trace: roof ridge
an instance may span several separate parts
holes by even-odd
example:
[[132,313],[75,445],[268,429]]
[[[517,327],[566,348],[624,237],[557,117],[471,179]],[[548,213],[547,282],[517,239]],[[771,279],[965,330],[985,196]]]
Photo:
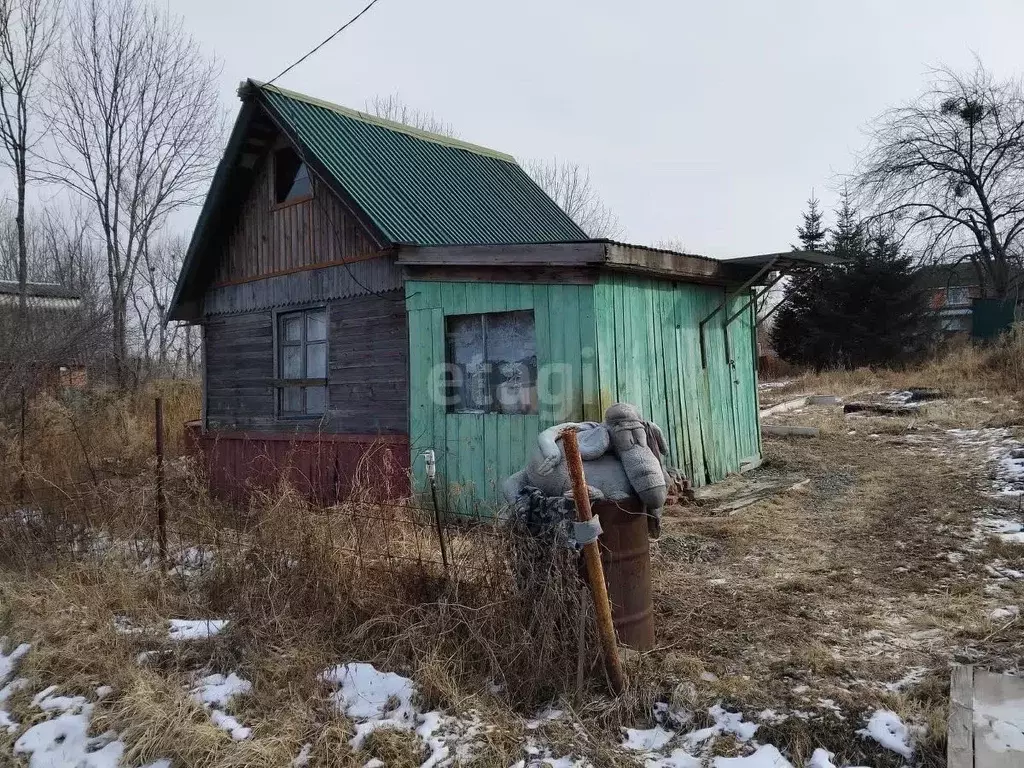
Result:
[[309,95],[261,82],[250,78],[247,82],[257,89],[277,93],[285,97],[305,102],[343,115],[352,119],[371,124],[390,130],[406,134],[412,137],[457,149],[460,149],[514,164],[519,165],[513,156],[493,149],[454,138],[416,128],[402,123],[382,118]]

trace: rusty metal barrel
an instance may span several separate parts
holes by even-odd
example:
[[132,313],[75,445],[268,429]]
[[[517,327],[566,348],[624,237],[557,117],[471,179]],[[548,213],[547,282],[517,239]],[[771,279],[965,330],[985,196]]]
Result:
[[620,643],[637,650],[649,650],[654,645],[654,632],[650,550],[647,517],[642,504],[637,498],[623,501],[602,500],[592,503],[593,514],[599,515],[603,532],[599,540],[602,563],[612,608],[613,623]]

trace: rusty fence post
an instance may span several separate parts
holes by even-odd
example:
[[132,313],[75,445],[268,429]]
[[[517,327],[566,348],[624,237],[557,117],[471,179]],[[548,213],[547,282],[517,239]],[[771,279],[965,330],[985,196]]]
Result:
[[[583,551],[587,577],[595,609],[597,627],[608,677],[613,693],[620,695],[625,688],[625,679],[618,650],[607,588],[597,540],[584,545]],[[571,478],[578,521],[583,522],[593,519],[575,427],[569,427],[561,432],[568,469]]]
[[166,505],[164,491],[164,441],[163,402],[162,397],[156,397],[155,402],[155,438],[156,460],[156,498],[158,534],[158,545],[161,562],[166,564],[167,552],[166,521]]
[[26,434],[26,422],[27,400],[25,387],[23,386],[20,393],[20,420],[19,443],[19,474],[18,489],[19,506],[24,507],[27,496],[27,482],[25,462]]

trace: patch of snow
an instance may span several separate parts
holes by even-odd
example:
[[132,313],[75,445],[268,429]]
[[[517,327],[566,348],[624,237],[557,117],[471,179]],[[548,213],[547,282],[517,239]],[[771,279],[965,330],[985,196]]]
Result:
[[995,608],[988,614],[988,618],[993,621],[1003,621],[1017,617],[1020,612],[1019,606],[1011,605],[1010,606]]
[[549,706],[536,715],[536,717],[526,722],[524,728],[531,730],[537,730],[543,723],[560,719],[564,714],[564,711],[555,709]]
[[807,768],[838,768],[832,761],[834,754],[822,748],[819,748],[815,750],[807,764]]
[[716,757],[711,764],[714,768],[793,768],[792,764],[781,754],[777,748],[771,745],[760,745],[753,754],[743,757]]
[[691,755],[683,749],[677,748],[671,752],[668,756],[656,756],[647,758],[644,764],[644,768],[701,768],[704,762],[700,759]]
[[899,680],[892,683],[885,683],[883,687],[888,691],[894,693],[899,693],[920,683],[929,672],[929,668],[925,667],[913,667]]
[[168,638],[173,641],[181,641],[207,639],[220,633],[229,626],[229,621],[221,619],[203,619],[199,620],[177,619],[169,619]]
[[226,676],[222,674],[212,674],[201,679],[198,686],[192,690],[192,696],[201,703],[213,706],[226,706],[233,697],[251,692],[252,683],[239,677],[233,672]]
[[858,730],[857,734],[863,737],[872,739],[883,747],[900,755],[908,760],[912,759],[914,752],[913,743],[910,731],[897,714],[889,710],[879,709],[872,714],[867,723],[865,728]]
[[648,729],[641,729],[625,728],[625,737],[621,745],[628,750],[649,752],[661,750],[669,743],[676,734],[659,726]]
[[245,727],[233,717],[229,715],[221,710],[215,708],[210,710],[211,721],[220,728],[228,733],[232,739],[238,741],[248,739],[251,735],[251,728]]
[[[11,734],[16,733],[20,726],[11,716],[9,712],[2,706],[15,691],[26,686],[28,681],[23,678],[11,679],[21,659],[31,648],[30,644],[24,643],[17,646],[9,653],[0,652],[0,683],[4,684],[0,692],[0,727]],[[8,645],[7,637],[2,637],[0,641],[0,649]]]
[[[22,657],[30,650],[31,646],[27,643],[22,643],[14,648],[10,653],[4,653],[0,650],[0,683],[6,683],[13,674]],[[0,638],[0,648],[5,647],[8,641],[6,637]]]
[[379,672],[371,663],[351,663],[337,666],[324,672],[321,676],[323,680],[340,686],[332,697],[339,710],[356,721],[355,735],[349,744],[355,749],[359,749],[368,734],[377,728],[386,727],[409,730],[413,727],[415,712],[411,702],[416,688],[411,680],[395,673]]
[[748,741],[752,739],[758,728],[758,724],[743,721],[742,713],[729,712],[719,705],[715,705],[708,710],[708,714],[714,719],[719,732],[730,733],[740,741]]
[[249,693],[252,688],[251,682],[243,679],[232,672],[228,675],[214,674],[202,678],[199,683],[191,692],[192,698],[210,710],[211,722],[228,732],[234,741],[247,739],[251,734],[251,728],[245,727],[221,708],[227,706],[234,697]]
[[310,760],[312,745],[309,743],[304,744],[299,753],[291,762],[291,768],[306,768],[308,765]]
[[117,768],[124,750],[124,744],[117,739],[116,734],[109,732],[97,737],[88,736],[92,705],[87,704],[80,712],[66,712],[53,719],[39,723],[31,727],[14,742],[14,753],[28,756],[28,768],[66,768],[71,765],[77,768]]
[[[399,674],[378,671],[373,665],[364,663],[349,663],[331,668],[322,673],[321,679],[339,687],[332,697],[339,710],[355,721],[354,737],[348,742],[353,749],[359,749],[368,735],[378,728],[389,728],[414,732],[424,745],[429,754],[421,768],[430,768],[451,764],[452,760],[470,762],[475,749],[477,737],[487,730],[476,712],[470,711],[467,717],[454,717],[437,711],[420,713],[412,703],[416,693],[415,683]],[[562,716],[560,711],[548,709],[545,714],[550,720]]]
[[58,711],[62,712],[83,711],[88,705],[87,699],[82,696],[53,696],[58,687],[54,685],[47,688],[35,695],[32,700],[32,705],[37,707],[44,711]]
[[101,685],[95,689],[95,694],[98,700],[104,699],[111,695],[114,691],[114,687],[107,685]]

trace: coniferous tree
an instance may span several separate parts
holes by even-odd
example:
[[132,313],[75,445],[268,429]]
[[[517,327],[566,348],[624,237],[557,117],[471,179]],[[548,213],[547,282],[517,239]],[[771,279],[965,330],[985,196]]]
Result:
[[[772,343],[778,356],[787,361],[800,361],[809,356],[808,347],[814,344],[805,334],[807,327],[806,317],[812,312],[821,288],[821,273],[813,273],[801,278],[790,279],[784,292],[782,305],[777,311],[770,332]],[[829,232],[824,226],[824,217],[820,209],[819,201],[813,193],[807,201],[807,210],[802,214],[803,225],[796,227],[800,245],[792,246],[793,250],[824,250]]]
[[796,228],[803,250],[822,250],[826,243],[828,232],[823,225],[824,217],[820,209],[820,202],[812,192],[811,196],[807,201],[808,209],[803,214],[803,225]]
[[848,194],[844,193],[836,218],[836,226],[829,232],[826,250],[840,259],[837,264],[817,271],[809,280],[787,292],[787,303],[779,311],[780,317],[772,334],[779,356],[790,362],[812,366],[819,371],[828,367],[855,367],[904,363],[919,353],[927,346],[928,315],[925,293],[917,286],[911,257],[901,253],[898,244],[884,231],[869,233],[858,217]]

